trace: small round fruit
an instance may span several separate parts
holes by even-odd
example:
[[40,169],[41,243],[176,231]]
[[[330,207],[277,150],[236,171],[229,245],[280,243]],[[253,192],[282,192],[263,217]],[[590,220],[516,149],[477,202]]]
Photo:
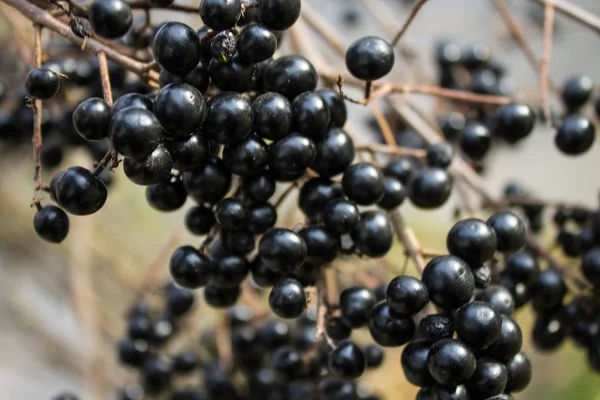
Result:
[[237,230],[243,228],[246,224],[248,220],[248,210],[244,202],[236,198],[225,198],[218,202],[215,209],[215,216],[217,221],[222,228],[228,230]]
[[170,272],[174,281],[179,285],[189,289],[194,289],[205,286],[209,281],[212,268],[209,258],[199,252],[191,246],[182,246],[175,250],[170,260]]
[[421,280],[407,275],[402,275],[394,278],[388,285],[386,294],[387,302],[394,313],[403,316],[411,316],[421,311],[429,303],[429,297],[427,289]]
[[510,104],[499,107],[494,118],[494,134],[506,140],[511,143],[514,143],[527,137],[533,130],[535,123],[535,115],[533,111],[529,106],[522,104]]
[[575,76],[567,80],[562,88],[561,95],[563,101],[569,111],[575,111],[587,103],[591,97],[594,87],[594,83],[590,77],[582,75],[583,76]]
[[306,262],[312,266],[321,266],[330,263],[336,258],[341,247],[340,237],[334,233],[322,227],[316,226],[308,226],[300,231],[299,234],[307,245],[307,257]]
[[181,172],[186,172],[201,168],[209,161],[209,144],[203,134],[195,134],[188,137],[168,141],[164,142],[173,159],[173,168]]
[[415,333],[415,324],[412,318],[406,317],[395,316],[388,305],[385,301],[381,301],[372,308],[369,318],[368,327],[373,340],[378,344],[384,347],[395,347],[404,345],[412,339]]
[[332,200],[343,197],[339,185],[325,178],[312,178],[302,185],[298,199],[300,209],[309,217],[316,217],[322,214],[327,204]]
[[27,92],[31,97],[42,100],[48,100],[56,95],[60,87],[60,78],[54,71],[48,68],[35,68],[29,72],[26,78],[25,85]]
[[271,93],[265,93],[256,98],[252,106],[252,110],[254,119],[253,124],[253,128],[257,135],[270,140],[278,140],[288,135],[292,126],[293,116],[292,106],[287,98],[277,93],[269,92]]
[[182,136],[187,136],[199,130],[206,115],[206,105],[202,94],[194,87],[186,83],[172,83],[163,87],[156,96],[154,101],[153,112],[163,127],[168,133],[170,138],[176,138]]
[[94,97],[86,100],[79,104],[73,113],[73,125],[78,134],[86,140],[98,140],[106,138],[108,134],[108,128],[112,115],[112,110],[104,100],[99,98]]
[[507,384],[508,376],[506,367],[502,364],[493,360],[485,359],[477,361],[477,365],[474,373],[466,384],[469,395],[475,398],[488,399],[492,398],[503,393]]
[[296,21],[299,18],[301,10],[301,0],[259,0],[258,15],[259,21],[271,30],[282,31],[291,27]]
[[430,346],[427,342],[420,340],[416,340],[408,343],[403,350],[401,356],[401,365],[406,379],[411,383],[417,386],[431,386],[435,383],[428,369],[428,357]]
[[478,161],[482,160],[489,151],[491,144],[491,134],[489,130],[485,125],[478,123],[469,123],[460,131],[459,144],[461,151],[468,157],[473,160]]
[[442,314],[431,314],[422,319],[419,326],[420,331],[424,338],[431,343],[434,343],[442,339],[448,339],[453,337],[454,331],[454,323],[452,317]]
[[303,313],[306,307],[306,294],[302,285],[297,281],[293,279],[287,279],[278,283],[273,287],[269,296],[269,304],[272,311],[281,318],[290,319],[294,319],[300,317]]
[[324,101],[328,108],[330,113],[330,123],[332,127],[343,127],[347,119],[347,110],[346,105],[343,98],[339,93],[340,92],[328,88],[324,88],[317,91]]
[[581,270],[586,279],[596,287],[600,286],[600,249],[594,248],[585,253],[582,259],[581,264]]
[[124,0],[94,0],[89,9],[89,21],[94,32],[105,39],[115,39],[125,35],[130,28],[133,22],[133,17],[131,7]]
[[460,307],[470,300],[474,292],[475,286],[473,276],[469,267],[462,259],[454,256],[439,256],[432,259],[426,266],[422,275],[422,280],[428,291],[430,299],[438,306],[445,309],[452,309]]
[[222,160],[217,157],[213,157],[203,166],[183,174],[183,181],[189,195],[195,199],[199,203],[204,203],[215,204],[225,196],[229,190],[232,178],[231,173]]
[[469,218],[457,222],[451,229],[448,234],[446,243],[450,254],[454,255],[461,258],[473,267],[479,266],[493,258],[495,252],[497,248],[497,241],[495,233],[485,222],[474,218]]
[[162,68],[174,74],[181,76],[185,76],[193,70],[198,65],[201,55],[201,46],[199,38],[195,31],[185,24],[177,22],[167,22],[161,26],[154,38],[152,50],[155,58]]
[[363,80],[370,81],[379,79],[388,74],[391,70],[394,64],[394,53],[392,48],[388,42],[378,37],[370,36],[358,39],[347,50],[345,59],[347,67],[351,74],[357,78]]
[[307,258],[307,248],[306,244],[300,236],[291,230],[280,228],[273,228],[266,232],[261,238],[259,244],[259,254],[264,264],[276,271],[287,272],[291,272],[297,268]]
[[126,176],[134,183],[141,185],[150,185],[159,183],[169,178],[171,174],[172,164],[172,157],[166,148],[160,144],[146,159],[138,160],[132,158],[126,157],[123,163],[123,169]]
[[92,172],[82,167],[76,166],[71,167],[57,175],[57,179],[52,179],[50,191],[53,193],[58,204],[68,212],[75,215],[90,215],[100,210],[106,201],[108,193],[105,184],[96,176]]
[[459,340],[451,339],[443,339],[433,344],[429,350],[428,359],[428,369],[435,381],[444,386],[458,386],[468,381],[475,371],[476,367],[476,359],[474,354],[464,343]]
[[222,144],[233,144],[241,141],[250,134],[253,124],[253,117],[251,104],[246,98],[241,95],[235,93],[225,92],[212,97],[208,103],[206,118],[204,122],[204,130],[208,136]]
[[324,100],[317,91],[313,92],[306,92],[299,95],[295,98],[292,105],[294,118],[293,123],[293,130],[316,140],[320,139],[329,126],[330,120],[330,112],[328,107]]
[[349,233],[358,225],[360,218],[360,213],[357,207],[354,203],[344,199],[335,199],[326,204],[323,214],[323,222],[326,228],[331,231],[340,235]]
[[233,145],[225,146],[222,157],[224,162],[232,173],[242,176],[248,176],[260,174],[268,163],[269,157],[269,151],[265,142],[260,138],[254,135],[249,135],[246,139]]
[[329,371],[333,374],[341,378],[348,379],[355,379],[360,377],[364,372],[366,368],[366,358],[361,348],[351,341],[346,340],[337,344],[336,348],[329,354]]
[[388,214],[380,211],[367,211],[362,213],[358,224],[350,234],[358,251],[362,254],[369,257],[381,257],[387,253],[392,247],[394,236],[392,224]]
[[449,173],[443,169],[435,168],[426,168],[415,173],[409,183],[409,197],[412,203],[419,208],[428,209],[438,208],[444,204],[448,199],[452,190],[452,179]]
[[474,348],[485,348],[492,344],[500,335],[502,323],[501,314],[496,311],[490,304],[479,301],[475,301],[461,307],[456,314],[455,323],[455,328],[459,338],[468,345]]
[[245,27],[237,38],[237,50],[240,56],[245,60],[249,62],[255,63],[264,61],[272,57],[277,48],[277,40],[276,36],[273,32],[262,25],[254,23]]
[[217,31],[225,30],[234,26],[238,20],[241,14],[241,0],[202,0],[199,9],[201,18],[204,24]]
[[519,353],[506,363],[507,375],[508,377],[505,392],[511,393],[523,391],[530,383],[532,376],[532,367],[530,361],[524,353]]
[[[269,63],[263,73],[263,82],[264,90],[268,92],[276,92],[281,94],[291,100],[301,93],[308,91],[312,91],[316,88],[318,77],[317,73],[313,65],[305,58],[298,55],[288,55],[279,58]],[[289,0],[272,0],[283,2],[287,3]],[[300,0],[292,0],[295,2],[300,2]]]
[[384,179],[381,170],[371,163],[362,162],[352,165],[345,170],[342,181],[342,185],[345,195],[351,200],[360,205],[368,205],[376,203],[383,197],[385,190]]
[[69,220],[67,214],[61,209],[52,205],[48,205],[38,210],[34,217],[34,228],[37,234],[43,239],[51,243],[61,243],[67,236],[69,229]]
[[380,207],[386,210],[392,210],[400,206],[404,201],[407,195],[406,190],[403,184],[395,178],[387,176],[384,179],[384,194],[377,204]]
[[196,206],[189,209],[185,217],[185,224],[187,228],[192,234],[197,235],[203,235],[207,234],[216,222],[213,211],[209,208],[204,206]]
[[175,211],[183,206],[187,199],[187,193],[181,180],[178,178],[176,179],[170,179],[150,185],[146,189],[146,199],[149,205],[155,209],[164,212]]
[[149,156],[157,146],[162,136],[162,128],[159,121],[152,112],[139,108],[130,107],[122,110],[113,115],[109,125],[109,138],[116,150],[127,157],[135,159],[143,159]]
[[505,272],[514,282],[528,284],[532,283],[536,279],[540,272],[540,268],[535,256],[526,250],[521,250],[506,257],[506,261]]
[[525,227],[523,221],[516,215],[509,211],[504,212],[499,212],[494,214],[487,220],[487,224],[492,228],[495,233],[497,241],[497,250],[503,252],[515,252],[524,246],[525,242]]
[[339,305],[343,321],[352,328],[358,328],[364,326],[368,323],[370,313],[376,302],[373,293],[365,287],[355,286],[343,290],[340,296]]
[[445,169],[450,165],[454,156],[454,150],[451,144],[447,142],[443,141],[430,145],[427,149],[427,161],[430,167],[435,167]]
[[306,168],[310,166],[314,159],[316,153],[315,146],[312,140],[307,137],[300,134],[292,134],[271,144],[269,148],[269,164],[272,169],[288,174],[295,174],[303,172]]
[[355,156],[355,149],[353,141],[347,133],[341,129],[334,127],[325,132],[322,138],[315,143],[316,151],[316,156],[311,167],[316,172],[323,177],[332,177],[345,171],[347,167],[351,164]]
[[501,331],[499,336],[494,343],[485,350],[485,353],[495,359],[503,362],[507,362],[520,352],[522,347],[523,339],[521,330],[518,324],[508,316],[502,315],[502,322]]
[[566,117],[559,129],[555,137],[555,144],[560,151],[567,155],[576,155],[583,154],[591,148],[595,139],[595,126],[590,120],[582,116],[574,115]]
[[558,271],[550,269],[540,272],[536,279],[532,284],[530,288],[534,309],[541,312],[546,311],[552,311],[561,305],[565,296],[567,293],[567,287],[563,278]]

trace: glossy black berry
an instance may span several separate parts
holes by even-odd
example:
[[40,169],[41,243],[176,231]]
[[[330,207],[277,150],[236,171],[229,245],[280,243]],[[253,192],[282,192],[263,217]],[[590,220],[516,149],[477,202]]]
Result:
[[342,318],[338,317],[331,317],[326,320],[326,324],[325,328],[327,333],[332,340],[336,341],[343,340],[349,338],[352,332],[352,328],[345,323]]
[[451,113],[440,122],[440,127],[444,136],[446,140],[452,141],[458,138],[461,130],[465,127],[466,123],[466,119],[463,113],[457,112]]
[[515,299],[508,289],[500,285],[492,285],[476,294],[476,299],[490,304],[497,312],[508,316],[512,315],[515,309]]
[[522,104],[510,104],[499,107],[494,118],[494,134],[506,140],[511,143],[513,143],[523,139],[531,133],[535,124],[535,115],[533,111],[529,106]]
[[248,211],[246,205],[241,200],[234,198],[225,198],[216,205],[215,214],[216,219],[220,226],[225,229],[232,230],[240,229],[247,223],[248,217]]
[[316,140],[320,139],[329,126],[330,120],[330,111],[325,101],[318,92],[306,92],[299,95],[295,98],[292,104],[293,110],[293,130]]
[[233,144],[241,141],[249,135],[253,125],[253,116],[250,102],[244,97],[238,94],[232,93],[221,93],[211,98],[208,103],[206,118],[204,124],[204,129],[207,134],[214,139],[223,144]]
[[87,140],[99,140],[107,137],[108,133],[108,128],[112,115],[112,110],[104,100],[99,98],[90,98],[80,103],[73,113],[73,125],[78,134]]
[[582,75],[580,76],[575,76],[567,80],[562,88],[561,95],[563,102],[569,111],[575,111],[587,103],[591,97],[594,87],[594,83],[590,77]]
[[361,347],[350,341],[346,340],[337,344],[336,348],[329,354],[329,371],[333,374],[341,378],[348,379],[355,379],[361,376],[364,372],[366,368],[366,359]]
[[202,167],[183,174],[183,181],[190,196],[192,196],[197,202],[214,204],[224,197],[229,190],[231,183],[231,173],[220,158],[214,157],[209,160],[207,164]]
[[300,317],[306,308],[306,294],[302,285],[297,281],[293,279],[287,279],[278,283],[273,287],[269,296],[269,304],[272,311],[281,318],[292,319]]
[[433,344],[429,350],[428,359],[428,368],[431,375],[439,384],[446,386],[456,386],[465,383],[474,374],[476,367],[476,360],[474,354],[464,343],[459,340],[453,339],[443,339]]
[[370,313],[375,304],[375,299],[373,293],[365,287],[354,286],[346,289],[341,293],[339,306],[341,311],[342,318],[347,325],[353,328],[360,328],[368,323]]
[[172,364],[170,360],[160,357],[152,357],[145,363],[142,374],[145,388],[151,393],[160,391],[166,387],[170,383],[172,371]]
[[195,31],[188,26],[178,22],[167,22],[161,26],[154,38],[152,50],[155,58],[162,68],[172,73],[180,76],[184,76],[191,72],[199,63],[201,55],[201,47],[199,38]]
[[269,164],[272,169],[288,174],[294,174],[303,172],[313,162],[316,153],[315,146],[312,140],[307,137],[300,134],[292,134],[271,144],[269,148]]
[[541,351],[550,351],[558,349],[565,341],[568,333],[568,326],[562,317],[558,314],[538,314],[535,320],[532,335],[532,341],[536,348]]
[[173,140],[166,141],[165,144],[173,160],[173,168],[181,172],[191,171],[195,169],[201,168],[209,161],[209,143],[203,135],[199,134],[195,134],[188,137],[180,138]]
[[499,212],[494,214],[487,220],[487,224],[492,228],[496,236],[497,246],[497,250],[503,252],[515,252],[524,246],[525,242],[525,227],[523,221],[518,216],[511,212],[507,211],[505,212]]
[[274,33],[262,25],[258,24],[250,24],[245,27],[237,38],[237,51],[242,58],[248,62],[262,62],[272,57],[277,47],[277,39]]
[[477,361],[477,365],[474,373],[466,384],[469,395],[475,398],[487,399],[502,394],[506,386],[508,377],[506,367],[502,364],[492,360],[484,359]]
[[151,185],[146,188],[146,200],[150,206],[157,210],[165,212],[174,211],[182,207],[187,199],[187,193],[181,179],[170,179]]
[[307,257],[306,262],[313,266],[320,266],[331,262],[336,258],[341,247],[340,238],[338,235],[322,227],[310,226],[300,231],[299,234],[306,244],[307,248]]
[[439,168],[446,169],[450,164],[454,155],[454,151],[450,143],[446,142],[441,142],[430,145],[427,149],[427,155],[426,155],[429,166]]
[[600,286],[600,249],[594,248],[585,253],[582,259],[581,264],[581,270],[586,279],[595,286]]
[[430,209],[439,207],[447,201],[452,191],[452,179],[449,173],[443,169],[435,168],[426,168],[415,173],[409,183],[409,197],[412,203],[419,208]]
[[385,189],[383,175],[380,169],[374,165],[369,163],[364,162],[352,165],[345,170],[342,181],[343,190],[347,197],[360,205],[368,205],[376,203],[383,197]]
[[193,292],[185,288],[170,284],[166,289],[166,307],[169,312],[174,316],[182,316],[192,309],[194,303],[194,297]]
[[69,220],[67,214],[61,209],[52,205],[47,205],[37,211],[34,217],[34,228],[37,234],[43,239],[51,243],[61,243],[67,236],[69,229]]
[[402,183],[395,178],[386,176],[384,178],[384,194],[377,204],[380,207],[386,210],[392,210],[400,206],[404,201],[407,195],[405,187]]
[[[301,93],[308,91],[313,91],[316,87],[318,77],[315,69],[311,63],[304,57],[296,55],[287,55],[279,58],[269,63],[263,74],[263,85],[265,91],[276,92],[281,94],[291,100]],[[269,0],[284,3],[288,3],[288,0]],[[298,0],[293,0],[293,2],[301,2]]]
[[261,238],[259,245],[259,254],[262,260],[268,267],[280,272],[290,272],[297,268],[307,258],[307,248],[306,244],[300,236],[291,230],[280,228],[273,228],[266,232]]
[[280,31],[290,28],[296,21],[299,18],[301,10],[301,0],[259,0],[258,14],[258,18],[260,22],[270,29]]
[[383,350],[380,346],[374,345],[370,345],[362,349],[365,355],[366,360],[367,368],[377,368],[382,365],[384,360],[385,354]]
[[189,289],[195,289],[206,285],[209,281],[212,268],[212,264],[208,257],[200,253],[191,246],[182,246],[175,250],[170,260],[170,272],[173,279],[177,284]]
[[393,244],[394,234],[392,224],[390,218],[386,213],[379,211],[366,211],[361,214],[359,222],[351,233],[356,249],[362,254],[369,257],[381,257],[389,251]]
[[318,216],[323,212],[326,205],[333,200],[342,197],[342,191],[339,185],[325,178],[312,178],[303,185],[298,196],[299,207],[307,216],[312,217]]
[[435,384],[431,389],[431,395],[433,399],[438,400],[470,400],[469,393],[464,385],[454,386],[444,386],[439,384]]
[[243,257],[236,255],[227,255],[222,257],[216,257],[214,263],[211,274],[210,283],[213,286],[221,288],[230,288],[237,287],[246,277],[249,271],[249,266],[247,262]]
[[263,202],[269,200],[275,192],[276,186],[275,179],[268,173],[264,172],[254,176],[245,177],[242,181],[242,189],[244,194],[251,200],[257,202]]
[[500,334],[493,344],[486,349],[485,350],[485,354],[499,361],[506,362],[513,358],[521,350],[523,339],[521,330],[518,324],[508,316],[502,315],[502,322]]
[[355,150],[353,141],[346,132],[339,128],[330,128],[316,144],[316,156],[311,168],[321,176],[326,177],[331,177],[342,173],[352,162],[355,156]]
[[252,106],[252,110],[254,119],[253,124],[253,128],[257,135],[270,140],[278,140],[286,136],[290,131],[293,119],[293,110],[291,104],[287,98],[277,93],[272,92],[263,94],[256,98]]
[[373,307],[369,316],[369,320],[368,325],[371,336],[376,343],[384,347],[393,347],[402,346],[412,339],[415,332],[415,325],[412,318],[395,316],[388,305],[385,301],[381,301]]
[[416,314],[426,306],[429,301],[429,297],[427,289],[421,280],[407,275],[402,275],[396,277],[389,283],[386,294],[388,304],[395,314],[403,316],[410,316]]
[[48,100],[56,95],[60,87],[60,78],[54,71],[48,68],[35,68],[28,73],[25,82],[25,87],[29,96],[42,100]]
[[485,222],[474,218],[458,221],[451,229],[448,234],[446,243],[448,249],[451,254],[461,258],[473,267],[479,266],[493,257],[497,247],[497,241],[495,233]]
[[490,304],[479,301],[476,301],[465,305],[458,310],[455,320],[455,328],[459,338],[468,345],[474,348],[484,348],[492,344],[500,336],[502,322],[500,313],[495,310]]
[[394,56],[393,49],[387,41],[378,37],[368,36],[359,39],[350,45],[346,53],[346,65],[351,74],[359,79],[369,81],[379,79],[388,74],[391,70],[394,64]]
[[267,202],[256,202],[248,205],[248,229],[255,234],[260,234],[264,233],[274,226],[277,220],[277,210],[273,205]]
[[227,91],[241,93],[248,91],[254,88],[258,77],[256,64],[245,62],[237,53],[229,62],[219,62],[214,58],[209,62],[208,70],[212,83],[223,91]]
[[209,306],[216,308],[226,308],[231,306],[235,304],[240,294],[241,290],[239,286],[227,288],[218,287],[209,283],[204,289],[204,299]]
[[506,363],[507,375],[508,377],[505,389],[506,393],[520,392],[524,390],[530,383],[532,376],[532,367],[530,361],[524,353],[519,353]]
[[411,383],[417,386],[432,386],[435,382],[430,374],[427,361],[430,348],[430,344],[424,341],[416,340],[408,343],[402,351],[401,360],[402,369],[407,380]]
[[358,208],[354,203],[344,199],[334,199],[327,204],[323,212],[323,222],[326,228],[331,231],[340,235],[349,233],[359,224],[360,214]]
[[534,255],[530,252],[526,250],[522,250],[508,256],[506,259],[505,273],[509,275],[513,281],[527,284],[531,283],[536,279],[540,272],[540,268]]
[[147,97],[143,95],[136,93],[129,93],[120,97],[114,102],[112,110],[114,114],[126,108],[132,107],[135,108],[140,108],[149,111],[153,111],[153,101]]
[[260,173],[268,163],[269,152],[267,146],[262,139],[254,135],[251,135],[242,141],[233,145],[225,146],[223,153],[223,161],[232,172],[238,175],[243,176],[256,175]]
[[50,190],[53,194],[58,204],[68,212],[74,215],[90,215],[100,210],[105,203],[108,195],[106,186],[100,179],[91,172],[83,167],[75,166],[67,169],[56,175],[56,179],[52,178]]
[[460,307],[469,301],[473,294],[475,287],[473,276],[468,265],[460,258],[453,256],[440,256],[432,259],[426,266],[422,275],[422,280],[428,290],[430,299],[438,306],[445,309],[452,309]]
[[154,101],[153,111],[163,127],[168,133],[170,138],[176,138],[182,136],[187,136],[199,130],[206,114],[206,105],[202,94],[194,87],[186,83],[172,83],[163,87],[158,93]]
[[160,145],[145,159],[138,160],[128,157],[126,157],[123,163],[123,169],[127,177],[133,182],[139,185],[149,185],[161,182],[169,178],[172,167],[172,158],[169,152],[164,146]]
[[133,21],[133,17],[131,7],[125,1],[119,0],[95,0],[91,5],[89,11],[89,21],[94,32],[101,37],[108,39],[115,39],[124,35],[130,28]]
[[560,151],[567,155],[576,155],[583,154],[591,148],[595,139],[595,125],[588,119],[582,116],[574,115],[566,117],[562,124],[559,128],[555,137],[555,144]]
[[325,102],[329,110],[330,118],[330,125],[333,127],[343,127],[347,119],[347,109],[343,97],[339,93],[339,92],[332,89],[325,88],[323,89],[319,89],[317,92]]
[[491,135],[489,130],[485,125],[478,123],[469,123],[460,131],[459,138],[459,145],[462,152],[468,157],[473,160],[478,161],[482,160],[489,151],[491,144]]
[[144,109],[139,108],[129,107],[121,110],[113,115],[108,128],[109,138],[116,150],[127,157],[135,159],[143,159],[149,156],[158,144],[162,136],[162,129],[160,123],[153,113]]
[[143,365],[149,353],[149,348],[147,342],[142,340],[136,340],[124,339],[119,343],[118,348],[118,353],[119,361],[124,364],[129,366],[140,367]]
[[561,305],[567,292],[567,287],[563,278],[558,271],[549,269],[541,272],[531,286],[531,291],[533,306],[538,311],[552,311]]
[[200,15],[204,24],[217,31],[224,30],[232,27],[235,25],[241,14],[241,0],[202,0],[200,4]]
[[424,338],[431,343],[434,343],[442,339],[451,339],[454,333],[454,323],[452,317],[442,314],[433,314],[427,316],[420,321],[419,329]]

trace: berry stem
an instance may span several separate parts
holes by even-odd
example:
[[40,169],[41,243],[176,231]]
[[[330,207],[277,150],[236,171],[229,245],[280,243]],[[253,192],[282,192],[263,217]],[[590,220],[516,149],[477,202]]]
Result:
[[336,347],[333,341],[326,331],[326,320],[329,313],[327,304],[328,292],[328,282],[327,284],[328,277],[321,268],[317,272],[316,282],[317,300],[317,338],[320,340],[324,340],[331,349],[335,349]]
[[548,96],[548,71],[552,48],[552,40],[554,25],[554,5],[546,2],[544,13],[544,31],[543,56],[540,65],[540,84],[542,108],[546,122],[551,124],[551,119]]
[[391,42],[391,47],[395,47],[402,37],[416,16],[420,10],[428,0],[419,0],[417,4],[413,8],[408,18],[404,24],[401,29],[395,36]]
[[[32,110],[34,114],[34,120],[32,140],[33,148],[34,170],[34,183],[35,183],[33,199],[33,204],[38,210],[41,208],[40,197],[43,184],[41,176],[42,172],[41,159],[40,155],[43,142],[42,135],[42,101],[38,99],[33,99],[32,104]],[[41,39],[42,27],[39,25],[34,25],[34,60],[36,68],[40,68],[42,64],[42,46]]]

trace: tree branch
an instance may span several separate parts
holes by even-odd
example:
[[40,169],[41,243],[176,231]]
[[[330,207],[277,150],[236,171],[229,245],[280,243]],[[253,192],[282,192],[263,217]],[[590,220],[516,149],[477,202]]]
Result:
[[398,43],[418,13],[423,6],[428,0],[419,0],[417,4],[413,8],[408,18],[399,32],[396,34],[391,43],[391,47],[395,47]]
[[[42,101],[38,99],[31,99],[32,101],[31,107],[34,114],[33,133],[32,138],[34,166],[34,193],[32,203],[38,210],[41,209],[40,197],[42,188],[42,183],[41,172],[42,174],[41,157],[40,155],[43,142],[42,135],[42,118],[43,108]],[[42,27],[39,25],[34,25],[34,57],[35,67],[38,68],[42,66],[42,48],[41,37]]]
[[564,0],[531,0],[545,6],[550,5],[554,7],[560,13],[578,22],[599,33],[600,33],[600,18],[576,5]]
[[554,7],[551,3],[546,3],[544,13],[544,31],[543,54],[539,69],[540,69],[540,83],[542,107],[545,119],[548,123],[552,123],[549,106],[548,91],[548,71],[552,48],[552,41],[554,22]]

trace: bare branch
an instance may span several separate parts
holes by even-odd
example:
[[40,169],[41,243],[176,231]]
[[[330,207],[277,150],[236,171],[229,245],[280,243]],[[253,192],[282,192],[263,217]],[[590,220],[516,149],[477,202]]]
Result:
[[548,123],[551,123],[551,118],[549,106],[548,91],[548,71],[552,48],[552,41],[554,22],[554,5],[547,3],[545,7],[544,16],[544,32],[543,55],[540,65],[540,81],[542,108],[545,118]]
[[391,45],[393,47],[395,47],[402,37],[416,16],[420,10],[428,0],[419,0],[417,4],[413,8],[408,18],[401,29],[392,40]]
[[[43,184],[42,183],[41,172],[42,174],[41,157],[40,155],[43,142],[42,135],[42,124],[43,108],[42,101],[38,99],[32,99],[32,110],[34,114],[34,120],[32,140],[33,148],[34,170],[34,189],[33,204],[37,209],[41,209],[40,197]],[[42,44],[41,39],[42,27],[38,25],[34,25],[34,57],[35,67],[38,68],[42,66]]]

